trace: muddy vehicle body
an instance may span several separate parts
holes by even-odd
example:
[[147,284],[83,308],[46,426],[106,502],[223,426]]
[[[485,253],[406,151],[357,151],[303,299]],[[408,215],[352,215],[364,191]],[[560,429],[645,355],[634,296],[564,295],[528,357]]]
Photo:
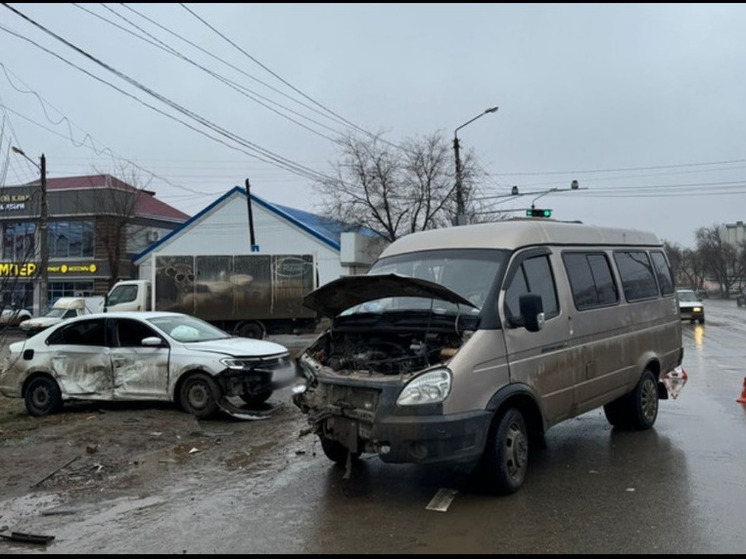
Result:
[[659,400],[669,397],[661,377],[682,364],[681,324],[672,275],[662,246],[654,234],[542,219],[517,219],[409,234],[387,247],[366,276],[344,277],[320,287],[306,297],[306,305],[332,318],[331,328],[319,336],[297,359],[303,380],[294,398],[331,460],[343,465],[365,453],[376,453],[383,462],[438,464],[474,473],[489,493],[509,494],[518,490],[525,479],[530,448],[542,446],[544,433],[550,426],[602,406],[611,425],[623,429],[648,429],[656,422]]

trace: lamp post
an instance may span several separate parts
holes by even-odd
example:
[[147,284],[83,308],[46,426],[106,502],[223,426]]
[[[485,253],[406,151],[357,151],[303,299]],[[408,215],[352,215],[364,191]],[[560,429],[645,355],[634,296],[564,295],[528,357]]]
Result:
[[24,151],[12,145],[12,150],[25,158],[35,166],[40,172],[41,177],[40,188],[40,208],[39,223],[40,269],[37,308],[38,314],[42,313],[47,304],[48,298],[48,264],[49,258],[47,229],[48,231],[48,214],[47,191],[46,162],[45,155],[42,153],[40,157],[40,165],[26,155]]
[[457,135],[458,131],[479,118],[487,114],[497,112],[499,106],[495,106],[487,109],[475,117],[455,129],[454,134],[453,146],[455,155],[456,177],[456,186],[455,184],[457,209],[456,218],[454,225],[462,225],[466,224],[465,205],[462,181],[462,167],[460,157],[460,149],[459,140]]

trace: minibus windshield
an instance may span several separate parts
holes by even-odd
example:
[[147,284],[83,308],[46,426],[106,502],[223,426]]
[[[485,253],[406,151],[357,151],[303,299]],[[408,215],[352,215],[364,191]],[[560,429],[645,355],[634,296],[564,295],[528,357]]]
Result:
[[507,250],[483,249],[459,249],[426,251],[393,256],[379,260],[371,268],[368,274],[395,274],[427,280],[440,284],[461,295],[474,304],[476,308],[469,308],[464,305],[411,296],[391,297],[370,301],[347,310],[345,314],[411,310],[422,310],[431,308],[436,312],[478,314],[498,274],[504,266],[509,254]]

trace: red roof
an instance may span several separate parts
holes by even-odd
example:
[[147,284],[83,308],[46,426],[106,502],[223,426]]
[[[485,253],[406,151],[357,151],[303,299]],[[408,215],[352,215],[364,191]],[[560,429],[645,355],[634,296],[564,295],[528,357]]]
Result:
[[[82,190],[102,188],[113,188],[132,191],[139,191],[142,195],[137,196],[135,211],[139,217],[152,217],[182,222],[187,221],[190,216],[156,198],[155,192],[143,189],[139,189],[108,174],[69,177],[53,178],[47,178],[47,190]],[[38,184],[38,180],[28,184]]]

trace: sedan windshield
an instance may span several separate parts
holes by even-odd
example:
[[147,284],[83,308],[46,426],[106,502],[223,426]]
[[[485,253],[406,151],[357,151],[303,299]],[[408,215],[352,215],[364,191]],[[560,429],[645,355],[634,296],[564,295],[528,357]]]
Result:
[[231,337],[228,333],[200,319],[189,316],[163,316],[149,319],[148,321],[169,337],[178,342],[198,342],[229,338]]
[[508,256],[507,251],[498,250],[476,249],[465,250],[461,249],[427,251],[395,256],[378,260],[370,270],[368,274],[396,274],[428,280],[442,285],[457,293],[470,301],[476,308],[443,301],[434,301],[430,298],[410,297],[391,297],[370,301],[346,311],[345,315],[358,313],[432,309],[437,312],[446,313],[463,313],[478,314],[498,274],[503,268]]

